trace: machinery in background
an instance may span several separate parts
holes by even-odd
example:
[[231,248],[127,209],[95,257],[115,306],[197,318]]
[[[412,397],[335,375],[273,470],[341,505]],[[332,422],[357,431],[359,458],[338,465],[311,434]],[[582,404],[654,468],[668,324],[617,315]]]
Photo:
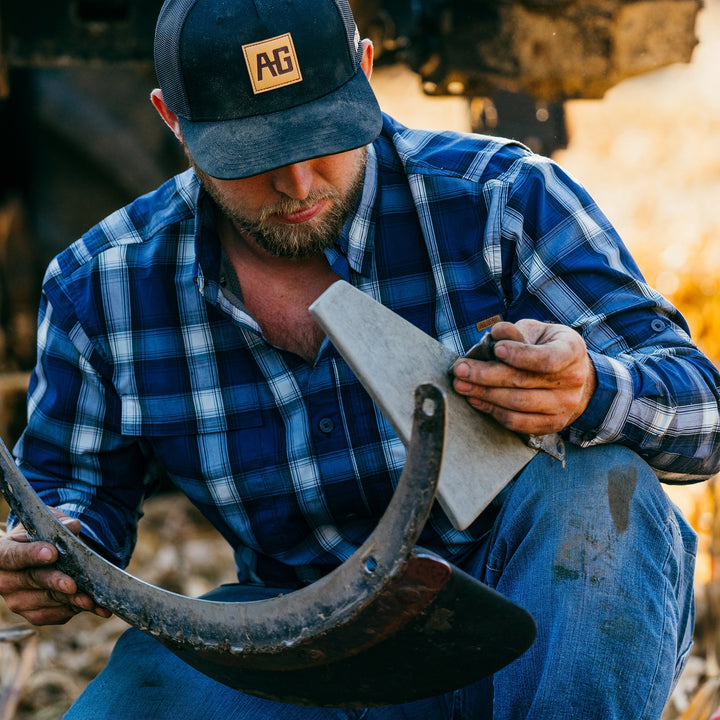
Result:
[[[154,187],[186,165],[179,147],[155,116],[147,97],[155,82],[152,59],[154,23],[163,0],[0,0],[0,136],[4,171],[0,180],[0,374],[27,370],[33,365],[36,306],[42,274],[51,257],[109,212]],[[362,35],[374,40],[377,65],[403,63],[417,74],[419,85],[427,95],[467,97],[473,130],[517,138],[547,156],[567,143],[563,103],[572,98],[598,98],[619,81],[672,63],[689,61],[696,43],[695,22],[702,0],[350,0]],[[12,441],[15,431],[3,432],[8,424],[0,411],[0,433]]]

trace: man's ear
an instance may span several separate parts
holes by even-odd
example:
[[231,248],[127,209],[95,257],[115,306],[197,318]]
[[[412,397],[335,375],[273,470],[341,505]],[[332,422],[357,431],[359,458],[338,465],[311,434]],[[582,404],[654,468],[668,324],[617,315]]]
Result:
[[366,76],[369,80],[372,74],[374,52],[374,48],[371,40],[367,39],[363,39],[361,44],[362,46],[362,51],[361,66]]
[[164,100],[161,89],[154,89],[151,94],[150,100],[166,124],[172,131],[178,140],[182,143],[183,138],[177,115],[168,108]]

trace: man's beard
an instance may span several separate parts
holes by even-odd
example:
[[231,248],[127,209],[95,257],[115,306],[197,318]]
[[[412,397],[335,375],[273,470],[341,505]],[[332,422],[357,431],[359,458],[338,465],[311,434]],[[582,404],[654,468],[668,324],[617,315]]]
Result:
[[[237,229],[249,234],[257,244],[273,256],[292,259],[306,258],[317,254],[333,246],[339,238],[343,227],[359,201],[363,186],[367,156],[367,148],[361,148],[355,168],[355,176],[347,191],[343,195],[334,187],[310,192],[306,198],[299,200],[286,197],[271,206],[263,207],[256,218],[248,218],[221,196],[210,177],[199,168],[188,154],[188,158],[204,188],[221,210]],[[327,198],[330,202],[320,223],[314,224],[310,222],[294,224],[267,221],[274,215],[284,215],[298,212],[308,208]]]

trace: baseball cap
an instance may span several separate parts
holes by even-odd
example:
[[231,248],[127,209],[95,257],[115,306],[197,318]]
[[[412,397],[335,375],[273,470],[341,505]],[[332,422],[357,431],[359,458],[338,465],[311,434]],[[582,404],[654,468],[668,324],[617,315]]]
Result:
[[297,162],[354,149],[372,142],[380,132],[382,120],[377,100],[360,65],[362,54],[360,37],[347,0],[166,0],[159,14],[155,36],[155,68],[166,105],[177,115],[187,147],[198,166],[211,176],[222,179],[244,178]]

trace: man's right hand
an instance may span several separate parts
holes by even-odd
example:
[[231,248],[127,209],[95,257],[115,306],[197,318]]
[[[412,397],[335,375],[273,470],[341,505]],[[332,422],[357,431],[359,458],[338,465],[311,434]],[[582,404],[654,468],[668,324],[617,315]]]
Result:
[[[50,543],[31,540],[23,527],[19,525],[0,539],[0,593],[11,611],[20,615],[34,625],[62,624],[81,611],[90,611],[104,618],[110,617],[111,613],[98,605],[87,595],[79,591],[75,580],[53,567],[58,555],[57,549]],[[55,508],[50,509],[76,536],[80,531],[80,521],[69,517]]]

